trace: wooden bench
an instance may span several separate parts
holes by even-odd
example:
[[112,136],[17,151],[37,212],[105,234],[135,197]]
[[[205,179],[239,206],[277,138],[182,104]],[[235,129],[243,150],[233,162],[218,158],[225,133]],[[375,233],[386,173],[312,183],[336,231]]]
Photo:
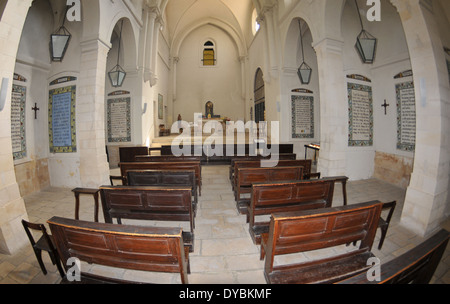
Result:
[[189,246],[192,253],[194,246],[194,234],[195,222],[192,201],[191,188],[187,187],[166,187],[144,186],[101,186],[100,191],[104,216],[106,223],[113,223],[113,218],[116,218],[118,223],[121,224],[121,219],[149,220],[160,221],[166,221],[189,222],[190,227],[190,231],[183,231],[183,237],[185,244]]
[[[371,267],[367,263],[369,258],[375,257],[371,252],[383,203],[376,201],[347,206],[298,212],[273,214],[271,218],[269,233],[262,235],[261,244],[261,260],[265,259],[264,275],[268,283],[272,284],[315,283],[332,283],[340,281],[366,271]],[[280,265],[274,265],[275,256],[296,253],[300,253],[352,243],[360,240],[360,246],[348,252],[342,253],[335,253],[331,256],[304,262]]]
[[136,155],[145,155],[149,154],[149,147],[145,146],[132,146],[128,147],[122,146],[123,147],[119,147],[119,161],[122,162],[133,162],[135,158]]
[[368,280],[366,273],[360,274],[339,282],[339,284],[428,284],[431,280],[434,273],[446,249],[449,239],[450,234],[447,230],[442,229],[414,248],[403,254],[381,265],[380,277],[379,280]]
[[[56,217],[52,217],[48,222],[58,251],[67,271],[68,269],[67,262],[69,258],[77,258],[81,261],[107,266],[127,269],[157,272],[180,273],[182,284],[188,284],[189,262],[189,251],[183,246],[182,228],[166,228],[120,225],[90,222]],[[71,282],[66,276],[61,283],[95,284],[116,283],[140,283],[121,280],[117,278],[112,278],[84,272],[80,268],[80,281]]]
[[[202,164],[216,164],[229,165],[232,158],[238,155],[252,155],[256,153],[257,148],[261,149],[263,155],[272,154],[294,154],[294,144],[278,144],[274,145],[270,144],[260,146],[259,148],[257,144],[224,144],[213,144],[209,147],[205,149],[205,146],[201,144],[199,145],[194,144],[192,145],[183,145],[182,149],[186,156],[191,155],[200,156]],[[161,155],[173,155],[173,149],[172,145],[163,145],[161,148]],[[210,155],[211,151],[209,148],[213,149],[218,154],[214,155]]]
[[332,206],[333,195],[334,191],[334,182],[331,178],[326,180],[313,180],[275,183],[253,184],[250,203],[247,208],[247,221],[249,224],[249,232],[255,244],[260,244],[261,233],[268,233],[269,227],[269,222],[265,221],[257,221],[256,216],[269,215],[274,213],[299,211],[313,209],[324,208],[328,208]]
[[303,167],[299,166],[290,166],[286,167],[280,167],[258,168],[239,168],[237,171],[237,180],[236,185],[234,190],[235,196],[236,201],[238,205],[238,209],[240,210],[241,198],[241,194],[250,193],[252,184],[257,183],[301,180],[303,175]]
[[123,162],[119,163],[121,175],[123,181],[123,185],[127,185],[127,172],[130,170],[194,170],[196,175],[196,180],[198,188],[198,195],[201,196],[202,177],[201,176],[201,166],[200,162],[196,161],[191,161],[181,162],[172,161],[168,162]]
[[195,216],[198,202],[198,193],[196,179],[194,170],[129,170],[127,173],[127,180],[129,186],[152,186],[175,187],[189,187],[192,189],[193,205],[194,214]]
[[[243,155],[241,156],[234,156],[231,158],[229,170],[229,177],[230,181],[233,180],[234,172],[234,163],[237,161],[257,161],[263,159],[270,159],[275,156],[269,155],[265,156],[259,155]],[[296,154],[294,153],[281,153],[283,154],[278,154],[278,159],[281,160],[296,160]]]
[[[241,168],[257,168],[282,167],[303,166],[303,174],[305,170],[304,166],[305,162],[304,160],[275,160],[261,159],[263,160],[249,161],[234,161],[234,172],[237,172]],[[234,179],[232,181],[232,189],[234,192],[237,184],[237,175],[234,175]],[[304,173],[301,178],[303,180]]]

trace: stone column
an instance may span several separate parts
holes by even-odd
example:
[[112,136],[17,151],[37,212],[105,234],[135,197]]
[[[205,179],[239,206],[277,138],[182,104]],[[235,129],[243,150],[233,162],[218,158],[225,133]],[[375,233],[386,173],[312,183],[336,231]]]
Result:
[[343,75],[343,41],[329,38],[325,38],[314,45],[317,56],[319,81],[320,85],[320,101],[321,145],[318,169],[322,176],[335,176],[346,175],[346,153],[348,145],[348,105],[345,79]]
[[23,27],[32,0],[25,0],[23,1],[8,1],[4,6],[0,22],[0,60],[2,67],[0,71],[0,80],[4,78],[8,80],[8,85],[4,88],[0,88],[7,91],[6,103],[0,114],[0,157],[0,253],[11,254],[17,252],[20,248],[29,243],[20,220],[28,218],[24,202],[20,194],[19,188],[16,179],[12,154],[11,131],[11,97],[13,76],[17,53]]
[[105,145],[105,92],[106,64],[108,52],[110,47],[98,39],[92,40],[81,42],[81,61],[79,83],[77,91],[77,129],[78,147],[80,155],[80,178],[82,187],[97,187],[101,185],[105,185],[109,183],[109,166],[107,161]]
[[417,0],[391,0],[398,10],[404,29],[408,44],[416,91],[416,145],[413,171],[405,199],[401,220],[401,224],[418,234],[426,236],[434,232],[445,217],[449,202],[448,194],[450,163],[450,130],[449,103],[449,86],[447,72],[444,67],[445,60],[442,42],[439,35],[439,29],[436,23],[432,5],[433,2]]
[[145,53],[144,64],[144,82],[150,81],[150,85],[153,86],[154,84],[154,78],[155,70],[153,70],[153,63],[155,56],[155,51],[157,55],[157,50],[154,45],[155,41],[155,21],[158,16],[157,9],[153,7],[146,7],[147,15],[148,13],[147,25]]

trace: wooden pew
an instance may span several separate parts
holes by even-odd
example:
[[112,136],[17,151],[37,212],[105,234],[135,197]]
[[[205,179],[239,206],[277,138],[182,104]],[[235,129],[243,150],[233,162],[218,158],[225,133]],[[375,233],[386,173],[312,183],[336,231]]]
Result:
[[403,254],[381,265],[380,276],[379,280],[368,280],[366,273],[362,273],[337,283],[341,284],[428,284],[431,280],[434,273],[444,253],[448,243],[450,234],[447,230],[442,229],[414,248]]
[[249,224],[249,232],[255,244],[260,244],[262,233],[267,233],[269,229],[269,222],[256,221],[256,216],[269,215],[274,213],[299,211],[313,209],[324,208],[328,208],[332,206],[333,195],[334,191],[334,182],[331,178],[326,180],[314,180],[287,182],[273,183],[253,184],[250,203],[247,209],[247,221]]
[[190,225],[190,231],[183,231],[183,237],[185,244],[189,246],[192,253],[194,246],[194,232],[195,224],[192,200],[191,188],[187,187],[166,187],[144,186],[101,186],[100,191],[104,216],[106,223],[113,223],[113,218],[117,218],[117,223],[122,224],[121,219],[151,220],[160,221],[188,221]]
[[198,190],[198,195],[201,196],[201,187],[202,183],[201,170],[201,166],[200,162],[196,161],[190,161],[182,162],[171,161],[167,162],[124,162],[119,163],[119,165],[123,182],[123,185],[127,185],[127,172],[130,170],[194,170],[196,175]]
[[[298,212],[273,214],[271,218],[269,233],[262,235],[261,244],[261,260],[265,259],[264,273],[267,282],[272,284],[313,283],[333,283],[350,277],[368,270],[371,266],[367,265],[368,259],[374,257],[371,250],[375,236],[383,203],[376,201],[347,206]],[[359,248],[345,253],[339,253],[332,256],[311,261],[274,266],[274,258],[279,255],[298,253],[337,246],[354,242],[361,241]]]
[[[302,160],[281,160],[277,161],[267,160],[258,160],[254,161],[234,161],[234,172],[238,172],[239,169],[244,168],[263,168],[284,167],[295,167],[299,166],[304,167],[301,165],[305,162]],[[232,181],[232,189],[235,193],[236,190],[238,175],[234,173],[234,178]],[[304,168],[303,167],[301,180],[303,178]]]
[[[136,270],[158,272],[180,273],[182,284],[188,284],[189,262],[189,251],[183,246],[182,228],[166,228],[120,225],[90,222],[56,217],[52,217],[48,222],[58,251],[67,270],[67,260],[73,257],[85,262],[113,267]],[[83,272],[81,268],[81,281],[70,282],[66,275],[61,283],[95,284],[118,283],[140,283],[127,281],[116,278],[111,278]]]
[[149,154],[149,147],[145,146],[132,146],[128,147],[122,146],[124,147],[119,147],[119,157],[120,162],[133,162],[136,155],[143,155]]
[[[210,148],[214,149],[217,153],[217,155],[209,155],[209,149],[205,149],[205,145],[197,145],[183,145],[183,151],[188,155],[200,156],[203,164],[220,164],[229,165],[232,158],[239,154],[248,155],[252,155],[252,153],[256,153],[257,148],[263,150],[263,154],[275,153],[278,154],[293,154],[294,152],[293,144],[277,144],[275,148],[270,144],[265,145],[249,144],[213,144]],[[171,145],[161,146],[161,155],[173,155],[173,150]]]
[[192,191],[194,216],[196,212],[198,201],[198,193],[196,179],[194,170],[129,170],[127,173],[127,180],[129,186],[152,186],[175,187],[191,187]]
[[[234,163],[237,161],[257,161],[263,159],[270,159],[274,156],[270,155],[265,156],[259,155],[244,155],[240,156],[232,156],[231,161],[229,169],[229,177],[230,181],[233,180],[234,172]],[[278,154],[278,159],[281,160],[296,160],[296,154],[294,153],[281,153],[283,154]]]
[[241,194],[250,193],[252,184],[257,183],[301,180],[303,175],[303,167],[299,166],[289,166],[285,167],[280,167],[258,168],[239,168],[237,171],[237,180],[235,188],[235,198],[238,204],[240,204]]

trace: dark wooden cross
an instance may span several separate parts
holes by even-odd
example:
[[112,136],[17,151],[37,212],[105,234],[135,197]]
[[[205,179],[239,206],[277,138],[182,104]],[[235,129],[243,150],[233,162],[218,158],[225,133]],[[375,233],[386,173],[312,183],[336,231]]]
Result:
[[35,103],[35,105],[32,109],[34,112],[35,110],[35,119],[37,119],[37,111],[40,110],[37,106],[37,103]]
[[382,107],[384,107],[385,113],[386,116],[387,114],[387,107],[391,105],[389,104],[388,103],[387,105],[386,100],[384,100],[384,104],[382,104]]

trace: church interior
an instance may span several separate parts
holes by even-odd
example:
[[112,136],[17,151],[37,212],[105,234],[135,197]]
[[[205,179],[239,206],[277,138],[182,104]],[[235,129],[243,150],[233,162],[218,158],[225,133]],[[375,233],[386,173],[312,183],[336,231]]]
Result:
[[[296,161],[311,160],[311,173],[320,173],[320,178],[345,177],[346,189],[338,181],[334,187],[332,207],[347,207],[368,201],[397,202],[383,247],[379,249],[380,231],[375,236],[372,252],[383,263],[399,257],[443,229],[450,231],[450,37],[450,3],[446,0],[183,0],[1,0],[0,5],[0,79],[0,144],[0,284],[58,284],[61,280],[60,273],[47,254],[43,254],[47,275],[39,265],[21,220],[42,224],[51,232],[48,221],[56,217],[73,219],[76,204],[77,220],[107,223],[103,194],[98,196],[101,187],[121,184],[111,178],[122,175],[123,150],[143,147],[147,156],[163,156],[164,147],[201,145],[201,176],[195,219],[195,246],[189,254],[189,283],[264,284],[270,281],[259,250],[250,237],[248,218],[239,211],[229,160],[232,155],[217,155],[218,164],[207,152],[219,152],[212,147],[227,145],[257,146],[271,146],[271,155],[292,154]],[[180,283],[180,275],[115,270],[83,264],[83,269],[96,270],[105,275],[167,284]],[[446,249],[430,283],[450,284],[450,254]],[[189,231],[189,224],[150,220],[124,220],[124,224],[148,226],[154,228],[175,226]],[[305,260],[320,258],[329,253],[320,252],[300,257]],[[88,193],[74,189],[98,189]],[[276,262],[289,262],[292,256]],[[349,250],[349,245],[335,250]]]

